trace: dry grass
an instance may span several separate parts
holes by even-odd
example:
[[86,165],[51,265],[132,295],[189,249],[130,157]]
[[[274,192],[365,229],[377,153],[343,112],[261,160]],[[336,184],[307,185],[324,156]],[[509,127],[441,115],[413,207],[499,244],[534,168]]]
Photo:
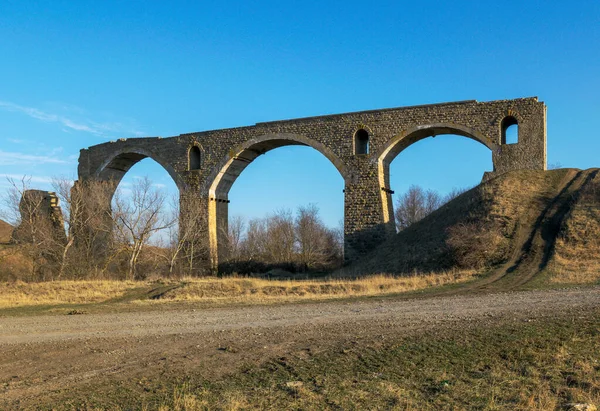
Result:
[[549,281],[555,284],[589,284],[600,283],[600,261],[588,261],[587,259],[583,261],[577,260],[565,260],[556,256],[552,265],[551,274]]
[[474,278],[477,273],[473,270],[456,271],[438,273],[420,274],[409,276],[396,277],[387,275],[378,275],[356,279],[295,280],[274,280],[251,278],[195,279],[184,281],[183,285],[168,292],[161,296],[161,301],[213,301],[230,300],[255,302],[282,301],[293,301],[305,299],[327,299],[388,294],[418,290],[439,286],[464,282]]
[[537,219],[547,205],[556,197],[563,182],[576,175],[577,171],[569,168],[544,172],[529,170],[510,172],[482,184],[464,193],[418,222],[412,225],[378,247],[361,261],[347,268],[357,275],[375,272],[400,273],[417,271],[436,271],[453,268],[474,269],[493,266],[508,259],[514,246],[519,227],[533,227]]
[[8,282],[0,283],[0,308],[37,305],[70,304],[75,304],[101,302],[121,296],[128,290],[140,285],[134,282],[120,281],[54,281],[52,282],[29,283],[21,282]]
[[[139,291],[140,300],[134,302],[151,304],[159,302],[197,302],[220,303],[232,302],[259,303],[290,301],[330,299],[357,296],[380,295],[425,289],[432,287],[464,282],[474,278],[476,271],[452,271],[400,277],[381,275],[353,280],[347,279],[291,280],[272,280],[252,278],[192,278],[176,281],[144,282],[110,281],[60,281],[37,283],[14,282],[0,283],[0,308],[39,305],[97,303],[120,297],[133,288],[141,289],[146,288],[146,292]],[[143,299],[158,288],[163,287],[166,291],[155,299]]]
[[600,175],[596,175],[581,191],[580,195],[576,202],[571,208],[564,221],[556,244],[551,266],[553,274],[549,280],[554,283],[587,284],[600,282],[600,209],[598,205],[600,201]]

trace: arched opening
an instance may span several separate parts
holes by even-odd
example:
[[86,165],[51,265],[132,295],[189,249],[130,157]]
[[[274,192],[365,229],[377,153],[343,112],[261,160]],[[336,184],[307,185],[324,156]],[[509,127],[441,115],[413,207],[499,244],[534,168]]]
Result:
[[201,156],[200,149],[199,147],[194,145],[190,149],[188,155],[188,166],[190,171],[195,170],[199,170],[201,165]]
[[96,171],[94,177],[104,181],[111,181],[116,187],[130,169],[142,160],[146,158],[150,158],[160,165],[164,171],[168,173],[177,186],[181,185],[180,177],[171,165],[163,160],[155,154],[146,150],[137,148],[139,149],[124,149],[117,152],[108,158]]
[[471,129],[456,125],[434,124],[432,125],[420,126],[402,133],[388,143],[379,155],[379,177],[382,190],[381,194],[384,211],[384,220],[389,226],[391,234],[397,228],[396,213],[399,200],[403,195],[409,192],[412,186],[419,187],[425,199],[431,193],[430,199],[435,200],[437,194],[437,206],[464,189],[470,188],[480,183],[484,172],[493,170],[491,149],[495,146],[487,138]]
[[162,275],[166,272],[173,272],[174,263],[168,262],[168,257],[178,242],[179,202],[179,189],[174,177],[178,177],[173,169],[162,164],[148,153],[138,150],[134,152],[127,150],[110,157],[97,172],[96,177],[101,180],[110,182],[111,192],[112,198],[106,198],[106,206],[110,211],[108,230],[111,240],[106,243],[106,254],[110,272],[119,277],[128,279],[143,278],[154,273]]
[[518,134],[519,136],[519,129],[518,122],[516,118],[512,116],[507,116],[502,120],[501,125],[501,135],[502,141],[501,139],[502,144],[514,144],[518,143],[519,139]]
[[[240,216],[243,220],[241,236],[256,234],[263,230],[268,230],[273,220],[289,227],[291,221],[296,222],[302,206],[304,213],[315,214],[319,222],[332,231],[338,228],[343,216],[343,196],[344,180],[347,174],[345,167],[330,149],[315,141],[302,136],[278,134],[260,137],[249,142],[236,149],[237,154],[224,162],[209,191],[209,226],[213,259],[213,266],[234,261],[239,257],[234,247],[238,245],[225,236],[234,235],[234,230],[240,231]],[[260,262],[262,257],[257,255],[253,262]],[[316,206],[309,210],[310,203]],[[281,240],[277,246],[288,240]],[[246,255],[239,259],[246,261]]]
[[360,129],[355,132],[354,138],[354,155],[360,155],[369,154],[369,133],[364,129]]

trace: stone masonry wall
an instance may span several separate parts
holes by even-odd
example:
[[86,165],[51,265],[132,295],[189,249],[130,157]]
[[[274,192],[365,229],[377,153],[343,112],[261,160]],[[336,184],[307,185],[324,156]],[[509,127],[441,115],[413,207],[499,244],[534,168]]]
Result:
[[[237,177],[254,158],[274,148],[294,144],[309,145],[324,154],[339,170],[345,181],[345,256],[348,261],[358,258],[395,232],[389,182],[389,165],[398,153],[420,139],[439,134],[459,134],[480,142],[491,149],[494,168],[488,177],[511,170],[522,169],[546,169],[546,106],[535,97],[487,102],[468,101],[378,110],[260,123],[253,126],[193,133],[167,138],[146,138],[122,139],[81,150],[78,170],[80,179],[120,180],[133,164],[146,157],[151,157],[165,168],[173,178],[182,193],[181,202],[190,196],[199,196],[206,199],[212,258],[213,265],[224,259],[224,246],[223,225],[226,220],[229,189]],[[501,144],[501,122],[506,117],[516,118],[519,128],[519,141],[515,144]],[[354,154],[354,135],[360,129],[367,130],[369,137],[369,154]],[[201,158],[199,170],[190,170],[188,155],[190,148],[195,145],[200,149]]]

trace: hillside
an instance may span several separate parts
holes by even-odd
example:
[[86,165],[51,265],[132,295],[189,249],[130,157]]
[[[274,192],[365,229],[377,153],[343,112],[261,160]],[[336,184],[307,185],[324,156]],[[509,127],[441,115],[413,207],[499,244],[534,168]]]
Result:
[[515,286],[525,282],[544,269],[551,268],[564,274],[596,270],[600,267],[597,258],[600,253],[600,178],[597,170],[560,169],[547,171],[516,171],[505,174],[482,184],[461,195],[424,219],[398,234],[358,263],[345,269],[344,275],[360,275],[376,273],[391,273],[395,274],[438,271],[456,268],[472,268],[491,271],[489,283],[504,277],[511,277]]

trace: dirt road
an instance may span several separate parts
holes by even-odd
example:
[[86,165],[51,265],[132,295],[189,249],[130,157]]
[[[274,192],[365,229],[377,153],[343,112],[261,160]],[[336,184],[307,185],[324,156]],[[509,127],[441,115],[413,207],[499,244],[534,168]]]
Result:
[[258,363],[280,355],[305,356],[338,345],[358,343],[362,340],[377,341],[417,333],[421,330],[442,329],[449,327],[481,327],[501,320],[532,321],[545,316],[570,315],[600,306],[600,287],[576,290],[536,291],[409,300],[395,300],[391,298],[265,306],[201,309],[190,306],[175,310],[130,312],[111,314],[96,314],[19,317],[0,317],[0,407],[33,407],[43,398],[45,402],[60,399],[68,390],[107,386],[116,382],[152,376],[185,375],[196,372],[208,378],[217,377],[234,370],[242,364]]

